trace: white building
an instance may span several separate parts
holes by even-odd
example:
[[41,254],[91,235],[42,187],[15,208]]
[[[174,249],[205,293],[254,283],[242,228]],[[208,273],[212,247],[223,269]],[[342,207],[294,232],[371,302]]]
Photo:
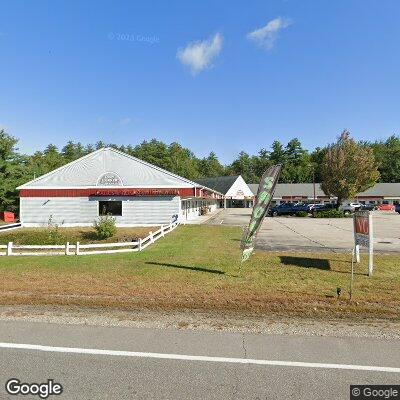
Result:
[[49,220],[64,227],[79,226],[91,226],[100,215],[111,215],[115,217],[117,226],[146,226],[167,224],[176,219],[183,221],[198,218],[202,211],[215,212],[224,196],[219,192],[179,176],[112,148],[102,148],[19,187],[20,193],[20,219],[23,225],[34,227],[47,225]]
[[227,208],[238,207],[245,208],[252,207],[254,202],[254,195],[252,191],[249,187],[244,180],[241,175],[237,176],[226,176],[207,178],[197,180],[198,183],[213,189],[221,193],[225,196],[225,200],[224,207]]

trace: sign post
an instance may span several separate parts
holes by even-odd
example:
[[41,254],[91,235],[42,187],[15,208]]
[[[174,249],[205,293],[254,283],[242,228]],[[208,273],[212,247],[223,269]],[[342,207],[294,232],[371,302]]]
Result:
[[356,261],[360,263],[360,246],[368,248],[369,254],[368,275],[372,277],[373,271],[373,231],[372,214],[368,211],[355,211],[353,219],[354,231],[354,235],[355,245],[354,250],[356,257]]

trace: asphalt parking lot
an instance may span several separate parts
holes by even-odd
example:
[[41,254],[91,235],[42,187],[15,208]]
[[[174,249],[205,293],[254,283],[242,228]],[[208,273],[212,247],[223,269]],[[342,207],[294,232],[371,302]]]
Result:
[[[289,217],[266,217],[258,234],[256,245],[259,250],[274,251],[316,251],[351,252],[354,241],[353,236],[353,218],[341,218],[331,219]],[[374,239],[374,248],[376,252],[387,253],[400,252],[400,214],[392,212],[385,212],[375,211],[373,215]],[[248,224],[252,209],[236,209],[225,209],[206,223],[215,225],[238,226],[244,227]]]

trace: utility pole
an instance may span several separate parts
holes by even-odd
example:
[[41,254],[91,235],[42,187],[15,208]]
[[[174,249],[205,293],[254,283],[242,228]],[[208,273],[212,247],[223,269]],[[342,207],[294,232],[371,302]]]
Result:
[[313,166],[313,189],[314,205],[316,202],[316,188],[315,184],[316,186],[315,181],[315,170]]

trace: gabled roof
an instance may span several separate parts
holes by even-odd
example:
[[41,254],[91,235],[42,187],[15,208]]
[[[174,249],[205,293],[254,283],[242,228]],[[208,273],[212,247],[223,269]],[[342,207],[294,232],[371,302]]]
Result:
[[[305,196],[313,198],[314,194],[314,189],[312,183],[281,183],[276,185],[274,196],[276,198],[280,198],[284,196]],[[324,192],[322,191],[320,183],[315,183],[316,196],[326,196]]]
[[197,183],[201,185],[212,189],[221,193],[225,195],[239,177],[238,175],[234,176],[225,176],[206,178],[201,179],[197,179]]
[[253,184],[248,184],[248,185],[250,189],[254,195],[257,195],[258,190],[259,186],[259,183],[251,183]]
[[162,187],[166,188],[170,187],[179,188],[200,187],[194,182],[122,152],[113,148],[107,147],[93,152],[59,168],[49,173],[39,177],[21,186],[17,189],[33,188],[31,189],[66,188],[78,188],[102,186],[101,182],[101,178],[107,174],[111,175],[111,181],[115,176],[116,185],[112,185],[108,184],[107,187]]
[[359,193],[358,196],[374,196],[395,197],[400,197],[400,182],[396,182],[398,183],[378,183],[376,184],[372,187],[363,192]]

